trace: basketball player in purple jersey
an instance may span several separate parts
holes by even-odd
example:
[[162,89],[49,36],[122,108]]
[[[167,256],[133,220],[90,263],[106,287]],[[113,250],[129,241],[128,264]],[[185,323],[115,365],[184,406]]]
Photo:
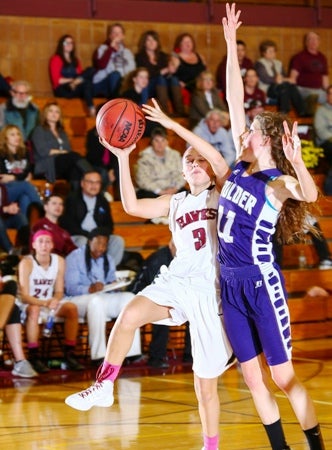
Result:
[[315,184],[302,159],[300,141],[295,123],[291,134],[288,125],[281,115],[267,112],[257,115],[248,131],[245,127],[245,115],[243,103],[243,85],[236,50],[236,30],[242,25],[239,20],[240,12],[235,10],[235,5],[226,4],[226,17],[222,21],[227,45],[227,99],[229,107],[233,137],[238,153],[238,162],[223,187],[219,202],[219,222],[218,226],[219,248],[219,259],[221,267],[221,294],[226,330],[235,354],[240,362],[244,379],[250,390],[257,410],[264,425],[273,450],[289,449],[284,436],[276,399],[268,385],[263,358],[267,362],[274,382],[286,395],[303,430],[311,450],[320,450],[324,447],[313,403],[305,389],[296,378],[291,359],[291,344],[290,321],[283,278],[279,267],[275,264],[271,240],[276,231],[286,242],[295,234],[299,235],[309,224],[305,223],[306,202],[315,202],[318,194]]
[[[233,361],[231,348],[224,332],[220,315],[219,268],[216,260],[218,245],[216,232],[218,201],[222,184],[229,173],[227,165],[220,154],[209,144],[164,115],[155,103],[156,108],[145,109],[146,113],[156,114],[152,119],[183,134],[185,139],[193,146],[187,149],[183,157],[183,175],[189,186],[190,191],[171,195],[167,194],[153,199],[137,199],[135,189],[131,180],[129,156],[135,145],[121,151],[111,146],[101,138],[101,143],[116,155],[119,161],[121,197],[125,211],[131,214],[151,219],[157,217],[168,216],[174,242],[177,252],[169,267],[163,266],[159,275],[150,286],[145,288],[123,309],[114,326],[109,338],[105,360],[98,373],[96,383],[87,389],[66,398],[66,404],[78,410],[87,410],[94,406],[108,407],[113,404],[113,384],[133,340],[135,330],[147,323],[158,322],[167,325],[179,325],[189,320],[192,349],[195,391],[197,396],[204,438],[204,450],[217,450],[219,439],[219,413],[220,405],[217,386],[218,378]],[[201,148],[210,158],[205,158],[195,148]],[[157,443],[151,446],[158,447]]]

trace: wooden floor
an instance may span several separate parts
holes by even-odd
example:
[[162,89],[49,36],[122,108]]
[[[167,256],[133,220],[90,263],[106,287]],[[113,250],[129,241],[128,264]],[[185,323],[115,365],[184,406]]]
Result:
[[[170,368],[165,371],[158,369],[150,369],[145,366],[129,366],[124,368],[116,384],[116,399],[112,408],[94,408],[87,412],[78,412],[66,406],[63,401],[68,394],[88,386],[94,377],[94,369],[78,374],[71,372],[56,370],[35,380],[14,379],[8,370],[0,370],[0,447],[7,450],[92,450],[148,449],[173,450],[183,449],[200,450],[202,446],[201,429],[193,387],[193,380],[190,365],[184,365],[178,360],[170,360]],[[221,377],[219,384],[221,407],[220,429],[222,441],[219,449],[236,450],[270,449],[265,434],[257,416],[248,390],[244,384],[239,370],[235,365]],[[307,388],[315,403],[326,443],[326,450],[332,449],[332,339],[300,341],[294,343],[294,363],[298,376]],[[307,450],[304,437],[287,401],[280,392],[276,392],[288,441],[293,450]]]

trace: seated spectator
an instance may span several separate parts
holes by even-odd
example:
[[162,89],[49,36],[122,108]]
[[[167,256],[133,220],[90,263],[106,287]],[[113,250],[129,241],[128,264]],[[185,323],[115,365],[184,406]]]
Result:
[[320,38],[318,34],[312,31],[311,31],[304,36],[304,49],[292,57],[290,64],[290,82],[296,84],[302,96],[306,103],[306,111],[308,115],[313,115],[315,111],[317,103],[322,104],[326,101],[326,90],[329,84],[328,64],[326,56],[319,50],[320,42]]
[[25,143],[29,140],[32,132],[39,122],[39,109],[35,104],[31,102],[31,87],[29,82],[23,80],[13,81],[11,88],[11,98],[6,102],[0,105],[0,129],[9,124],[18,126],[23,135]]
[[96,126],[95,126],[89,130],[88,130],[86,138],[86,158],[96,172],[99,172],[102,178],[102,190],[106,191],[109,186],[113,186],[113,194],[114,200],[120,200],[119,181],[119,170],[117,158],[113,154],[103,147],[99,140],[99,136],[97,132]]
[[314,116],[314,131],[315,141],[316,145],[323,148],[325,157],[328,163],[330,168],[332,168],[332,85],[329,85],[326,91],[327,93],[327,98],[325,103],[319,107],[317,109]]
[[[138,67],[126,76],[123,81],[122,89],[120,93],[121,97],[129,99],[141,107],[144,104],[148,102],[148,93],[149,73],[147,69],[143,67]],[[150,136],[152,131],[156,124],[151,121],[146,120],[146,125],[143,136]]]
[[27,378],[31,378],[38,375],[26,358],[24,353],[22,341],[22,326],[20,320],[21,313],[19,308],[15,303],[15,298],[17,294],[17,284],[15,274],[15,267],[19,261],[17,260],[14,265],[9,257],[0,261],[0,355],[2,354],[4,331],[5,331],[14,359],[12,374],[17,377]]
[[138,44],[138,50],[135,57],[137,67],[145,67],[149,73],[148,93],[147,98],[156,98],[162,110],[168,113],[169,109],[169,104],[174,95],[181,96],[176,99],[173,106],[175,110],[179,100],[182,104],[181,94],[179,88],[179,83],[171,76],[169,68],[169,60],[170,56],[162,50],[160,39],[158,32],[154,30],[148,30],[141,34]]
[[3,97],[10,97],[11,86],[7,79],[1,74],[0,75],[0,96]]
[[91,117],[95,117],[96,111],[93,101],[93,88],[92,84],[93,68],[89,68],[83,71],[81,63],[76,54],[75,43],[73,36],[66,34],[59,38],[55,52],[55,53],[50,59],[49,68],[52,87],[55,97],[72,98],[80,98],[84,99]]
[[138,67],[128,74],[126,76],[124,79],[121,91],[120,92],[120,96],[131,100],[140,106],[148,101],[148,89],[147,89],[149,82],[149,74],[148,70],[144,67]]
[[[115,264],[111,257],[107,252],[109,241],[109,232],[107,228],[95,228],[89,234],[88,240],[86,244],[70,253],[66,259],[65,284],[65,292],[68,297],[69,301],[77,305],[79,316],[87,320],[89,333],[89,345],[91,353],[92,364],[98,366],[102,363],[106,353],[106,322],[118,317],[122,309],[135,295],[129,292],[107,291],[105,293],[106,286],[116,281]],[[133,343],[127,355],[128,356],[136,356],[141,354],[141,347],[140,332],[137,328]]]
[[194,133],[208,142],[220,152],[227,163],[230,167],[234,163],[236,155],[235,149],[231,133],[229,129],[229,113],[218,109],[212,109],[207,113],[205,118],[201,120],[193,130]]
[[107,99],[118,98],[123,77],[133,70],[135,69],[135,61],[133,53],[124,45],[125,32],[124,27],[119,23],[115,23],[108,27],[107,34],[107,38],[105,42],[97,48],[93,55],[93,61],[96,71],[93,77],[94,96],[106,97]]
[[25,215],[20,212],[19,205],[15,202],[9,202],[8,197],[7,190],[5,185],[0,184],[0,248],[7,253],[11,253],[16,250],[8,235],[7,230],[11,228],[15,229],[23,236],[21,243],[27,243],[28,239],[29,230],[28,221]]
[[195,88],[196,80],[200,73],[207,69],[203,56],[198,53],[196,49],[196,44],[193,36],[189,33],[183,33],[178,35],[174,44],[174,51],[171,57],[171,65],[173,74],[177,77],[180,83],[181,87],[186,88],[191,93]]
[[[246,52],[247,48],[245,42],[241,40],[237,40],[237,55],[241,73],[243,79],[248,69],[253,68],[253,63],[251,59],[246,56]],[[216,75],[216,81],[217,87],[225,96],[226,90],[226,67],[227,55],[225,55],[222,60],[219,64],[217,68]]]
[[[160,271],[161,266],[165,266],[168,267],[175,255],[176,249],[172,238],[167,246],[162,247],[150,255],[145,261],[140,271],[137,275],[130,290],[135,294],[138,294],[142,289],[151,284]],[[149,366],[166,369],[169,365],[166,360],[167,352],[167,346],[169,334],[169,326],[157,324],[152,324],[152,339],[149,346],[149,357],[147,363]],[[183,356],[183,362],[192,362],[191,350],[191,346],[189,328],[187,322],[186,326],[185,345]]]
[[61,227],[58,223],[59,219],[62,215],[64,210],[64,203],[62,197],[52,194],[44,199],[44,209],[45,215],[34,224],[31,230],[32,236],[38,231],[43,229],[52,233],[53,239],[53,247],[52,252],[61,256],[66,257],[70,253],[77,248],[68,231]]
[[243,80],[244,82],[244,107],[246,115],[246,119],[248,128],[249,128],[256,115],[264,111],[264,108],[266,104],[266,95],[264,91],[258,87],[259,79],[257,73],[255,69],[252,68],[247,70]]
[[214,77],[212,73],[208,71],[203,71],[198,77],[196,81],[196,88],[193,93],[191,97],[190,105],[189,110],[190,128],[194,128],[200,120],[205,118],[209,110],[216,109],[227,111],[227,107],[225,102],[223,100],[220,93],[215,86],[215,81]]
[[68,181],[75,187],[78,185],[83,172],[91,168],[90,164],[76,152],[72,150],[68,136],[63,127],[61,110],[59,106],[56,102],[52,102],[45,105],[42,112],[41,124],[37,126],[33,132],[32,137],[34,160],[34,173],[36,177],[45,177],[50,184],[59,179],[64,179]]
[[64,277],[65,263],[63,258],[56,254],[52,253],[53,243],[53,236],[48,230],[39,230],[34,235],[32,241],[33,254],[25,256],[20,262],[18,267],[20,290],[20,296],[26,315],[26,328],[27,344],[29,355],[29,360],[36,372],[41,373],[45,373],[50,370],[41,359],[39,351],[39,319],[46,320],[51,310],[55,310],[55,316],[64,319],[64,331],[65,335],[64,352],[64,362],[69,370],[83,370],[84,368],[77,360],[74,355],[75,348],[78,330],[78,313],[76,305],[63,299],[64,295]]
[[17,202],[22,213],[27,216],[30,205],[36,204],[41,206],[40,198],[36,189],[30,182],[31,178],[31,166],[22,133],[16,125],[6,125],[0,132],[0,183],[5,185],[7,190],[9,202]]
[[122,237],[112,234],[114,227],[110,204],[104,196],[101,189],[102,185],[101,175],[96,171],[89,171],[84,174],[81,180],[79,189],[73,191],[67,196],[65,204],[65,210],[63,216],[60,218],[59,225],[67,230],[70,234],[74,243],[77,247],[81,247],[85,245],[88,239],[89,234],[95,227],[107,227],[109,231],[110,236],[108,248],[108,253],[112,258],[116,266],[121,262],[124,254],[124,241]]
[[169,147],[168,144],[167,133],[165,129],[159,126],[154,128],[151,134],[151,145],[140,152],[135,173],[135,178],[137,186],[137,198],[155,198],[161,195],[168,194],[173,194],[184,189],[185,185],[185,181],[182,175],[182,160],[180,152]]
[[286,77],[281,61],[276,58],[277,47],[274,41],[266,40],[261,43],[259,47],[261,58],[255,63],[255,67],[259,80],[259,88],[263,90],[266,93],[267,97],[277,104],[279,111],[286,114],[294,107],[298,116],[305,116],[305,105],[301,95],[296,85],[290,82],[290,79]]

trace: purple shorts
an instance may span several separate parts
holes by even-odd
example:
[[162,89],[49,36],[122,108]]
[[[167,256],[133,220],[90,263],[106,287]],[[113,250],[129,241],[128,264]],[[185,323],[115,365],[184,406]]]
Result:
[[246,362],[263,352],[269,366],[280,364],[290,360],[292,351],[289,313],[283,276],[278,268],[269,263],[265,264],[238,268],[229,268],[221,265],[221,299],[225,329],[236,356],[239,362]]

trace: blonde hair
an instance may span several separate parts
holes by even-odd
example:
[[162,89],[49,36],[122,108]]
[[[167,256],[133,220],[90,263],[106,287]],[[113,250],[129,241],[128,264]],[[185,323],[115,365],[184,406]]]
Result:
[[8,132],[13,129],[17,130],[20,136],[20,141],[15,155],[19,159],[25,159],[27,152],[26,147],[24,143],[24,138],[22,133],[19,127],[15,125],[9,124],[4,127],[0,132],[0,156],[9,160],[9,161],[13,161],[15,158],[14,154],[10,150],[7,143],[8,137]]

